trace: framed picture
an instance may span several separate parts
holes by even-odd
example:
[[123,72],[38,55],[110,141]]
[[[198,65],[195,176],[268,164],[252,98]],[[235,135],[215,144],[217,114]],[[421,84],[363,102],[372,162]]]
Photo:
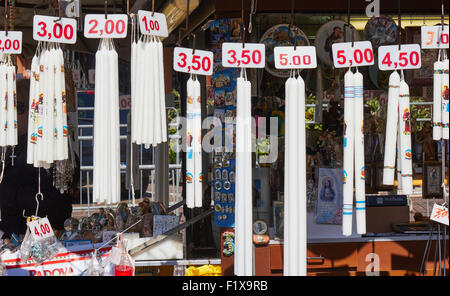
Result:
[[382,191],[392,191],[394,190],[394,186],[392,185],[384,185],[383,182],[383,177],[384,163],[380,162],[376,164],[376,177],[375,175],[376,181],[376,189]]
[[282,240],[284,236],[284,202],[280,201],[273,201],[273,219],[275,231],[275,235],[274,238],[276,240]]
[[319,170],[318,193],[316,215],[316,223],[321,224],[333,224],[337,225],[342,224],[342,215],[343,193],[343,186],[344,172],[343,168],[320,168]]
[[422,197],[425,199],[432,199],[430,198],[442,199],[443,197],[442,186],[441,188],[442,182],[442,165],[440,162],[432,161],[427,161],[423,163],[422,186]]

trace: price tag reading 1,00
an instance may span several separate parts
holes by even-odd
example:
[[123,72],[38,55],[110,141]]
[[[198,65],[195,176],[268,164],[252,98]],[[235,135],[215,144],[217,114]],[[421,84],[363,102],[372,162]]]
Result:
[[139,10],[138,15],[140,26],[140,31],[145,35],[150,35],[162,37],[168,37],[168,30],[166,16],[162,13],[157,13],[155,12],[152,16],[152,12],[150,11]]
[[265,44],[250,43],[246,43],[244,48],[243,43],[223,43],[222,48],[222,63],[224,67],[239,68],[237,67],[248,68],[265,68]]
[[104,14],[90,14],[85,16],[84,36],[87,38],[126,38],[127,35],[128,17],[126,14],[108,14],[106,19]]
[[334,64],[335,68],[342,68],[362,66],[369,66],[374,64],[374,56],[371,41],[362,41],[360,42],[354,42],[353,47],[351,42],[341,43],[335,43],[332,45],[332,49]]
[[35,15],[33,21],[33,39],[37,41],[42,41],[62,43],[75,44],[77,39],[77,23],[75,19],[71,18],[62,18],[47,16],[39,15]]
[[275,65],[276,69],[312,69],[317,67],[316,47],[312,46],[297,46],[295,50],[293,45],[289,47],[275,47],[274,51]]
[[379,47],[378,54],[378,61],[379,69],[383,71],[395,70],[408,69],[417,69],[421,68],[421,49],[419,44],[410,44],[406,45],[401,45],[399,50],[399,45],[385,46]]
[[196,49],[194,53],[192,48],[186,48],[176,47],[174,50],[174,71],[181,72],[193,74],[211,76],[213,73],[213,53],[209,51],[197,50]]
[[54,233],[49,221],[48,218],[40,218],[35,220],[28,223],[31,235],[38,241],[41,240],[54,236]]
[[7,54],[21,54],[22,52],[22,32],[20,31],[8,31],[7,37],[5,31],[0,31],[0,53]]

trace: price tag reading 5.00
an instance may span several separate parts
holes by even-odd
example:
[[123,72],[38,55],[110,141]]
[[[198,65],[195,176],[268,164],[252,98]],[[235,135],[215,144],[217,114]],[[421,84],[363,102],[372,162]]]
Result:
[[265,68],[265,44],[246,43],[244,48],[242,43],[223,43],[222,48],[222,63],[224,67],[228,67],[235,68],[239,67],[246,68]]
[[49,221],[48,218],[40,218],[35,220],[28,223],[29,228],[32,235],[34,239],[38,241],[41,240],[54,236],[54,233]]
[[126,14],[108,14],[106,19],[104,14],[89,14],[85,16],[84,36],[87,38],[126,38],[127,35],[128,17]]
[[198,50],[196,49],[194,53],[192,48],[186,48],[176,47],[174,50],[174,70],[178,72],[190,73],[193,74],[211,76],[213,73],[213,53],[208,51]]
[[436,49],[449,48],[449,26],[445,26],[442,30],[442,26],[422,26],[421,31],[422,49]]
[[419,44],[411,44],[407,45],[401,45],[400,50],[398,45],[384,46],[379,47],[378,54],[378,59],[379,69],[383,71],[395,70],[408,69],[417,69],[421,68],[421,49]]
[[9,54],[21,54],[22,52],[22,32],[20,31],[8,31],[8,35],[6,37],[5,31],[0,31],[0,53]]
[[35,15],[33,21],[33,39],[37,41],[42,41],[62,43],[75,44],[77,39],[77,23],[75,19],[71,18],[62,18],[47,16],[39,15]]
[[278,69],[307,69],[316,68],[317,66],[316,48],[313,46],[297,46],[295,51],[293,46],[290,47],[275,47],[274,51],[275,63],[275,67]]
[[374,56],[371,41],[362,41],[360,42],[354,42],[353,47],[351,42],[341,43],[335,43],[332,45],[332,49],[334,64],[335,68],[342,68],[362,66],[369,66],[374,64]]
[[152,17],[152,12],[149,11],[139,10],[138,15],[140,26],[140,30],[142,34],[146,35],[150,35],[162,37],[168,37],[168,30],[166,16],[162,13],[156,13],[156,11]]

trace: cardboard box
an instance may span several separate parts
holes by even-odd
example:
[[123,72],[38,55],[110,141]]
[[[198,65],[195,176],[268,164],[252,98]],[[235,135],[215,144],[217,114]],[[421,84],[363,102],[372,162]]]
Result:
[[382,207],[366,207],[366,233],[384,233],[393,232],[392,223],[408,223],[410,220],[409,206],[386,206]]

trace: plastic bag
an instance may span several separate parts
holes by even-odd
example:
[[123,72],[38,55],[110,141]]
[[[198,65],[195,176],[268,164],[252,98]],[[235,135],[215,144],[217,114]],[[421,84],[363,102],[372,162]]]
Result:
[[115,265],[114,270],[114,276],[134,276],[135,272],[135,268],[134,261],[130,255],[128,254],[125,241],[122,237],[122,235],[119,235],[119,244],[121,251],[120,259],[119,264]]
[[103,276],[105,275],[105,271],[97,255],[97,250],[95,250],[91,260],[89,264],[88,268],[84,274],[82,275],[85,276]]
[[28,227],[26,233],[21,245],[20,250],[20,257],[24,260],[28,260],[31,256],[35,262],[39,265],[45,261],[50,259],[57,255],[59,251],[59,243],[56,238],[54,234],[50,236],[43,239],[36,240],[32,234],[31,234],[29,226]]

